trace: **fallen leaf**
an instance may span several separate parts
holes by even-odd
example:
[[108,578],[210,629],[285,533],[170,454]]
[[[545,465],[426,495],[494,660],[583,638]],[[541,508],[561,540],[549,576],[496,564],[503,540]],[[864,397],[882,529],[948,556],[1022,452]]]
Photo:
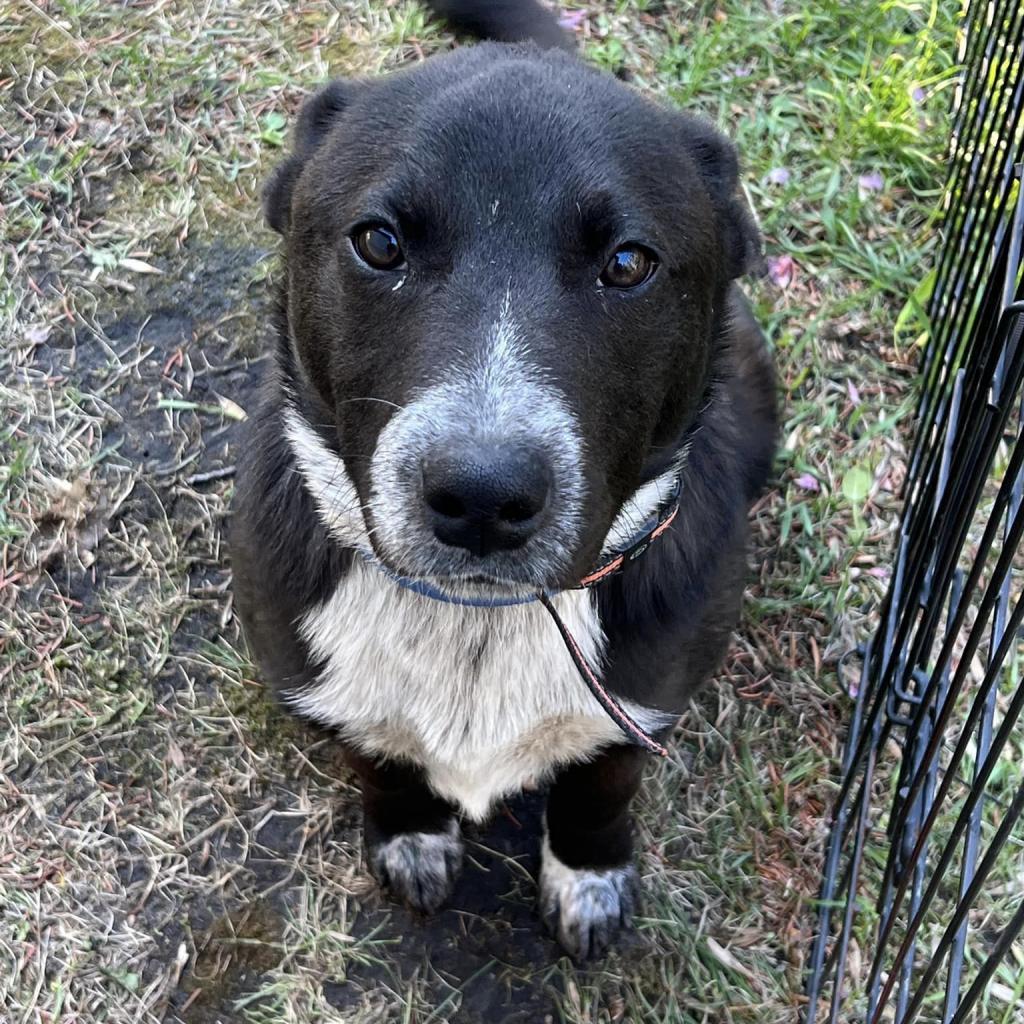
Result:
[[138,991],[141,979],[138,973],[121,969],[100,969],[112,980],[120,985],[129,992],[134,993]]
[[50,506],[36,519],[41,522],[64,522],[74,527],[83,520],[89,510],[89,496],[88,492],[89,478],[86,473],[71,481],[53,477],[46,478],[44,485],[52,499]]
[[845,473],[842,483],[842,491],[845,498],[853,505],[862,505],[866,500],[870,492],[873,477],[868,469],[862,466],[855,466]]
[[183,752],[179,745],[173,740],[168,741],[167,755],[168,759],[174,768],[180,771],[184,769],[185,765],[185,760]]
[[740,974],[755,983],[759,980],[756,974],[744,965],[728,950],[720,945],[716,940],[708,935],[706,942],[710,952],[722,965]]
[[120,262],[121,267],[136,273],[145,274],[163,274],[160,269],[142,260],[130,257],[125,257]]
[[218,395],[218,402],[222,412],[227,418],[239,421],[243,421],[247,419],[247,414],[244,409],[231,399]]

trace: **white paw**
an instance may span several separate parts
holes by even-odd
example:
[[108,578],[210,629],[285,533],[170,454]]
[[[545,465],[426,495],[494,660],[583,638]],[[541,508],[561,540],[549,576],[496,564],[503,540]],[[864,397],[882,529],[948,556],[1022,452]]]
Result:
[[414,832],[397,834],[372,850],[372,866],[379,880],[398,898],[414,909],[428,913],[435,911],[450,895],[461,866],[463,847],[457,823],[453,819],[445,832],[436,833]]
[[608,869],[574,869],[560,861],[553,853],[546,835],[542,851],[540,882],[541,912],[546,925],[553,932],[564,949],[574,958],[585,959],[601,955],[614,942],[620,931],[631,928],[632,915],[637,903],[639,884],[636,868],[632,864]]

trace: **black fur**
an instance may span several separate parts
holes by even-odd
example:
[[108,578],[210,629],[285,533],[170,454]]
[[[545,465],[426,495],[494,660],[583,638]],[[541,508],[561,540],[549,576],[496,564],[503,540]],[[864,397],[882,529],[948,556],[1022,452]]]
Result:
[[[738,617],[746,563],[748,509],[769,472],[775,438],[774,377],[761,333],[734,280],[760,259],[758,231],[738,189],[738,161],[731,145],[703,121],[660,107],[555,49],[485,44],[449,54],[374,82],[331,82],[307,102],[296,128],[293,152],[273,175],[263,195],[268,222],[284,236],[289,273],[279,313],[279,355],[240,462],[232,548],[238,609],[265,676],[278,687],[303,686],[318,673],[294,625],[306,610],[328,597],[354,557],[328,536],[300,479],[282,427],[285,400],[294,401],[328,447],[342,458],[364,504],[370,500],[369,465],[381,433],[397,409],[479,346],[506,296],[515,304],[519,325],[547,379],[568,398],[586,441],[586,530],[555,586],[570,586],[592,566],[621,503],[689,444],[679,515],[671,529],[622,574],[597,588],[600,618],[608,640],[604,678],[609,690],[639,703],[678,712],[720,661]],[[573,867],[620,866],[632,855],[628,805],[638,786],[644,755],[616,746],[591,763],[562,770],[552,786],[549,809],[550,841],[560,860]],[[442,831],[454,809],[433,795],[416,766],[384,764],[352,754],[364,786],[370,844],[404,831]],[[434,7],[492,35],[562,45],[557,25],[538,6],[516,8],[528,22],[494,27],[514,6],[451,1]],[[358,263],[348,238],[354,227],[379,219],[396,225],[413,270],[402,285]],[[661,264],[652,280],[629,295],[598,290],[594,284],[612,247],[635,239],[657,251]]]
[[430,5],[438,14],[447,19],[459,30],[478,37],[495,41],[512,42],[532,41],[542,47],[559,47],[568,50],[572,48],[571,40],[560,28],[553,13],[536,0],[432,0]]

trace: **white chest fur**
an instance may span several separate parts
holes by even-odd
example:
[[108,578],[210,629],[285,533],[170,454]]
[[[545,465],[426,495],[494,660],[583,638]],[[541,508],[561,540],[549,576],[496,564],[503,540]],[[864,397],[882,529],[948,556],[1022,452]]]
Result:
[[[299,625],[313,657],[325,663],[317,684],[289,697],[295,709],[334,727],[367,752],[408,757],[423,766],[435,792],[459,805],[470,817],[483,818],[497,799],[543,777],[558,765],[590,756],[602,746],[624,738],[581,681],[553,623],[539,604],[498,608],[474,608],[441,603],[401,589],[370,566],[357,562],[329,599],[306,614]],[[600,665],[605,642],[590,592],[578,591],[559,594],[555,605],[592,665]],[[648,730],[665,724],[664,714],[628,704],[626,709]]]

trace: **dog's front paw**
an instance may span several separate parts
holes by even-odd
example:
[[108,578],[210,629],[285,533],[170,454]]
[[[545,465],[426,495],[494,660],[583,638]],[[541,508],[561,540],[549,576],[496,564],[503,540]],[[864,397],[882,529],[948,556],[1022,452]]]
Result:
[[638,900],[639,884],[636,868],[632,864],[608,869],[573,869],[559,860],[545,838],[542,856],[540,883],[541,912],[546,925],[566,951],[575,958],[584,959],[599,956],[614,942],[620,932],[631,927],[632,916]]
[[457,823],[451,819],[445,832],[411,832],[397,834],[376,846],[372,851],[371,864],[379,881],[390,889],[391,893],[415,910],[430,913],[438,909],[451,893],[462,862],[463,846]]

